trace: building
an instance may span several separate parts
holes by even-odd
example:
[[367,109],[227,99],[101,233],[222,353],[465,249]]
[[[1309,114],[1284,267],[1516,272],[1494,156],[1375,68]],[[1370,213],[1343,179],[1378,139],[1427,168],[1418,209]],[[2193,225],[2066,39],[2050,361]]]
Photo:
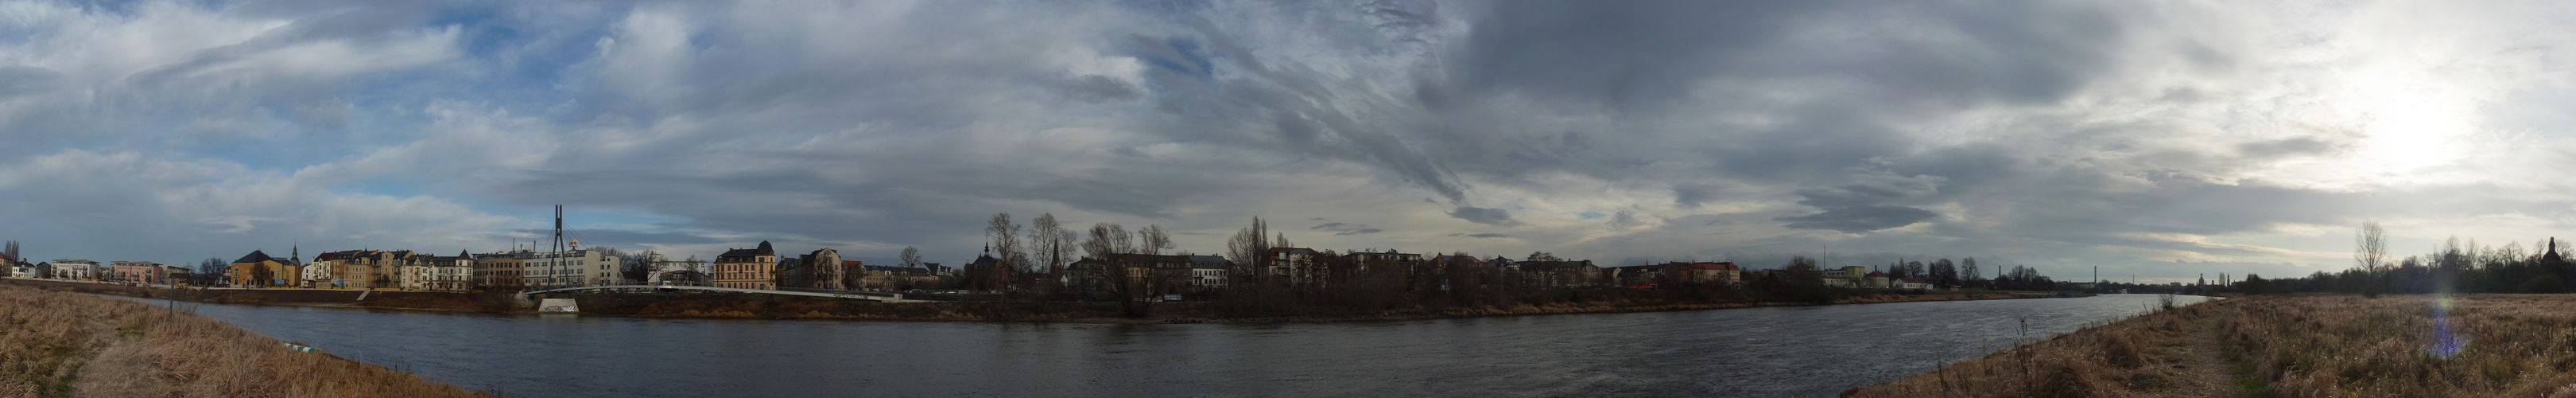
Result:
[[151,284],[168,284],[167,266],[158,263],[138,261],[113,261],[99,279],[106,281]]
[[855,261],[846,262],[838,255],[836,250],[826,247],[800,256],[790,265],[781,268],[781,272],[786,274],[782,279],[789,287],[835,290],[849,289],[855,283],[847,269],[851,266],[862,266]]
[[302,273],[302,266],[294,262],[292,258],[286,259],[273,258],[261,251],[256,250],[231,263],[225,273],[231,287],[289,287],[298,286]]
[[1930,283],[1920,278],[1904,278],[1893,283],[1892,288],[1901,289],[1929,289],[1932,287]]
[[298,281],[297,286],[311,288],[340,287],[344,285],[342,268],[355,259],[361,251],[321,252],[302,268],[302,273],[296,277]]
[[859,270],[856,277],[857,285],[851,288],[873,291],[896,291],[922,288],[937,285],[938,278],[928,268],[916,267],[882,266],[868,266],[859,261],[843,261],[845,269]]
[[1399,253],[1393,249],[1382,253],[1362,252],[1354,252],[1342,256],[1347,260],[1358,267],[1357,272],[1364,274],[1384,272],[1409,273],[1425,261],[1421,254]]
[[524,284],[529,288],[544,289],[585,286],[602,286],[623,284],[618,267],[620,259],[600,249],[578,249],[558,252],[531,252],[519,263]]
[[467,252],[461,250],[458,256],[442,256],[426,255],[412,256],[412,262],[397,267],[396,285],[402,289],[440,291],[462,291],[471,289],[474,274],[473,257]]
[[56,279],[83,280],[95,280],[100,277],[99,266],[95,261],[76,259],[57,259],[50,262],[50,277]]
[[1177,294],[1193,290],[1195,271],[1193,256],[1138,254],[1113,254],[1103,258],[1085,257],[1065,267],[1070,289],[1083,292],[1104,293],[1123,292],[1144,295]]
[[1314,249],[1296,247],[1275,247],[1269,248],[1255,274],[1271,279],[1273,284],[1296,286],[1310,284],[1320,279],[1324,271],[1316,258],[1318,254]]
[[1669,283],[1688,284],[1732,285],[1742,282],[1742,270],[1731,262],[1675,262],[1666,264],[1661,270]]
[[775,289],[777,282],[775,272],[777,257],[770,242],[763,241],[754,249],[730,249],[718,257],[713,264],[713,283],[717,287],[753,289]]
[[1652,265],[1643,265],[1612,267],[1608,268],[1605,272],[1609,273],[1615,286],[1630,288],[1652,288],[1660,286],[1667,277],[1664,270],[1669,264],[1654,264]]
[[710,277],[707,273],[694,269],[667,269],[653,272],[650,276],[648,284],[676,286],[709,286]]
[[694,256],[686,260],[676,261],[666,260],[658,254],[648,254],[647,263],[649,272],[645,283],[655,285],[701,286],[709,286],[708,262],[697,260]]
[[401,288],[400,277],[407,267],[415,267],[420,255],[407,250],[400,251],[348,250],[320,253],[306,268],[303,276],[307,287],[359,289],[388,289]]
[[1560,260],[1558,261],[1521,261],[1516,263],[1516,268],[1520,273],[1524,282],[1538,288],[1564,288],[1592,286],[1604,279],[1608,279],[1610,275],[1590,260]]
[[196,272],[185,267],[175,266],[167,266],[162,268],[163,273],[164,283],[176,286],[181,286],[202,285],[207,282],[199,279],[200,277]]
[[37,273],[33,265],[24,261],[15,254],[16,242],[12,241],[7,243],[6,249],[0,249],[0,266],[8,267],[7,277],[22,278],[35,278]]
[[1220,256],[1210,255],[1188,255],[1190,267],[1187,284],[1190,288],[1197,291],[1219,290],[1228,287],[1230,282],[1229,277],[1234,264]]
[[1862,288],[1891,288],[1889,276],[1886,272],[1873,271],[1865,275],[1862,281]]
[[510,291],[519,291],[528,286],[524,274],[524,263],[533,256],[533,252],[522,250],[511,250],[502,252],[479,254],[472,255],[471,269],[473,274],[471,283],[482,288]]

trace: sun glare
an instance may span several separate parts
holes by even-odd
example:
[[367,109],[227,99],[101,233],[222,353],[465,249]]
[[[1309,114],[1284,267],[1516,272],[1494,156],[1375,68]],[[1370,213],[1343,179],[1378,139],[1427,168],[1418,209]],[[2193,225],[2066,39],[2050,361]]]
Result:
[[2365,174],[2365,178],[2376,179],[2395,177],[2400,180],[2423,169],[2453,161],[2457,149],[2449,142],[2471,129],[2469,106],[2447,85],[2419,68],[2380,66],[2351,75],[2345,82],[2353,87],[2344,114],[2354,118],[2364,137],[2351,169]]

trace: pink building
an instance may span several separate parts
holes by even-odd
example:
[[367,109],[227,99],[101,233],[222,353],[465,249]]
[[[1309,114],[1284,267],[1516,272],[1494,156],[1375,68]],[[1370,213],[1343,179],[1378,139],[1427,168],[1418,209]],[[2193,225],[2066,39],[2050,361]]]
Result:
[[150,284],[166,284],[167,272],[164,265],[150,262],[130,261],[115,261],[108,267],[107,272],[99,280],[117,282],[132,282]]

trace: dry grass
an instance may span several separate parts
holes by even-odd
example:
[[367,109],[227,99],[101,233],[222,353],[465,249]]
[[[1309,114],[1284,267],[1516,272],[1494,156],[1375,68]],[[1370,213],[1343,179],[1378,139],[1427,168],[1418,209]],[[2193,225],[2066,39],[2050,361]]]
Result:
[[448,385],[429,382],[417,376],[321,354],[296,352],[282,347],[278,341],[207,319],[136,302],[0,285],[0,397],[123,396],[204,397],[454,397],[483,396]]
[[1955,363],[1934,372],[1876,386],[1845,392],[1847,396],[1882,397],[2075,397],[2184,396],[2226,395],[2225,380],[2210,380],[2211,367],[2224,367],[2193,344],[2206,328],[2194,326],[2227,309],[2215,302],[2144,315],[2081,330],[1990,355],[1984,358]]
[[1945,367],[1932,373],[1848,392],[1854,396],[1889,397],[2121,396],[2426,397],[2491,396],[2536,397],[2576,397],[2576,295],[2475,295],[2444,300],[2431,296],[2391,296],[2373,299],[2356,296],[2261,296],[2223,300],[2125,320]]
[[[2576,295],[2479,295],[2448,299],[2447,316],[2437,321],[2436,308],[2444,301],[2431,296],[2391,296],[2373,299],[2350,296],[2263,298],[2245,303],[2244,310],[2225,317],[2226,343],[2251,370],[2247,384],[2259,384],[2261,391],[2280,396],[2482,396],[2572,397],[2576,392],[2576,299]],[[2443,350],[2442,323],[2447,323],[2455,350]]]

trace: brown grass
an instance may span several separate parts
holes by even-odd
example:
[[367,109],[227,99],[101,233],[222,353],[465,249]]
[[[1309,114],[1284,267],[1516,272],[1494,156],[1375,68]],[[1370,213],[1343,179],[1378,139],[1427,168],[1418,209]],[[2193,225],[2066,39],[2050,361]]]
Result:
[[121,396],[204,397],[457,397],[484,396],[449,385],[429,382],[416,376],[322,354],[297,352],[281,347],[281,342],[208,319],[140,303],[65,292],[53,292],[14,286],[0,286],[0,397]]
[[2214,302],[2144,315],[2089,328],[1993,354],[1980,359],[1959,362],[1927,374],[1846,392],[1845,396],[1884,397],[2070,397],[2187,396],[2226,395],[2225,379],[2208,376],[2224,365],[2195,350],[2194,341],[2206,329],[2193,326],[2226,309]]
[[2460,349],[2442,353],[2434,308],[2441,300],[2433,296],[2391,296],[2373,299],[2356,296],[2254,296],[2206,303],[2120,321],[1944,367],[1931,373],[1847,392],[1847,396],[1887,397],[2132,396],[2446,397],[2469,396],[2576,397],[2576,295],[2475,295],[2450,299],[2444,318]]
[[2480,396],[2567,397],[2576,393],[2576,295],[2476,295],[2450,299],[2446,319],[2460,349],[2447,355],[2436,349],[2440,340],[2433,309],[2441,301],[2432,296],[2390,296],[2374,299],[2351,296],[2317,296],[2294,298],[2267,298],[2249,302],[2224,320],[2227,344],[2250,367],[2249,384],[2260,384],[2261,391],[2280,396]]

